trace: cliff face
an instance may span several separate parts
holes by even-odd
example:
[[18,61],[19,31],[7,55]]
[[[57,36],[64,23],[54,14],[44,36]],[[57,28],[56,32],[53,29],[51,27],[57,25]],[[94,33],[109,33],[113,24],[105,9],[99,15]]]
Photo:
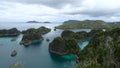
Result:
[[79,46],[77,44],[76,40],[72,38],[66,39],[64,39],[60,37],[56,37],[50,44],[49,47],[49,51],[56,54],[60,55],[69,54],[74,54],[79,50]]
[[92,37],[97,33],[101,31],[102,30],[92,30],[92,31],[88,33],[84,31],[79,32],[75,32],[67,30],[65,30],[61,33],[61,37],[59,37],[55,38],[50,44],[49,47],[50,52],[55,53],[61,55],[72,53],[73,54],[79,54],[77,53],[81,50],[80,49],[77,43],[79,40],[79,42],[84,41],[84,39],[88,38],[87,37],[92,35]]
[[85,32],[77,32],[77,33],[67,30],[66,30],[61,33],[61,37],[57,37],[50,43],[49,47],[49,51],[53,53],[60,54],[58,55],[71,54],[76,54],[80,49],[77,43],[77,41],[78,41],[82,40],[80,41],[84,40],[87,36],[87,33]]
[[78,53],[80,54],[77,54],[79,58],[78,57],[79,62],[76,67],[77,68],[119,68],[120,66],[120,28],[117,28],[109,31],[97,33],[91,40],[89,44],[85,47],[85,49],[80,52]]
[[40,34],[34,33],[30,34],[24,34],[22,39],[20,43],[20,44],[24,44],[22,45],[27,46],[33,43],[35,43],[39,42],[43,40],[43,38]]

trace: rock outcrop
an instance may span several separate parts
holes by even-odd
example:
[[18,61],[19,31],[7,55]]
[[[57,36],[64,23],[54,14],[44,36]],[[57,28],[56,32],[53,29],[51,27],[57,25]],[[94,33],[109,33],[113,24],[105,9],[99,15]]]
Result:
[[17,55],[17,51],[15,50],[13,50],[11,54],[12,58],[13,57]]

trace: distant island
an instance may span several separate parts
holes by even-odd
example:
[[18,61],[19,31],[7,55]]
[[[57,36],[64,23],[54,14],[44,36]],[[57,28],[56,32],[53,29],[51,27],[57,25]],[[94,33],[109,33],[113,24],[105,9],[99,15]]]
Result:
[[35,21],[29,21],[26,23],[39,23],[41,22]]
[[76,20],[67,20],[69,21],[65,21],[62,25],[57,26],[56,29],[109,29],[113,28],[120,27],[120,23],[116,22],[107,22],[100,20],[86,20],[82,21]]
[[25,23],[49,23],[51,22],[45,21],[45,22],[33,21],[29,21]]

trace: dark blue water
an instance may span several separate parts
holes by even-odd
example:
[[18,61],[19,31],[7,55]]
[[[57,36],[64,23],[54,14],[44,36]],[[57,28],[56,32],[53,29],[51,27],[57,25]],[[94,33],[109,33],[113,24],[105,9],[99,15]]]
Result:
[[[25,47],[21,45],[19,45],[19,43],[22,37],[22,35],[21,35],[17,37],[16,36],[16,41],[11,41],[12,37],[8,37],[0,38],[0,68],[8,68],[10,64],[12,64],[16,62],[21,62],[23,66],[25,66],[27,68],[74,68],[75,64],[75,56],[71,54],[72,55],[68,55],[60,56],[55,54],[49,53],[48,49],[49,45],[49,44],[55,37],[60,36],[60,35],[63,30],[59,30],[53,31],[54,28],[53,27],[57,25],[60,25],[58,24],[36,24],[32,23],[28,24],[30,23],[18,24],[19,23],[12,24],[8,23],[6,24],[0,24],[0,29],[4,29],[4,28],[8,29],[11,28],[16,27],[20,30],[24,30],[30,28],[37,28],[44,25],[45,26],[52,29],[52,31],[47,34],[44,35],[44,39],[40,44],[32,45],[28,47]],[[12,57],[10,56],[12,51],[15,50],[16,50],[18,54],[16,55],[18,56]],[[72,30],[75,31],[90,31],[86,29],[80,29],[78,30]],[[80,44],[81,49],[83,47],[84,49],[85,44]],[[51,40],[48,43],[46,40],[47,38]],[[83,42],[87,44],[90,41],[87,41]]]

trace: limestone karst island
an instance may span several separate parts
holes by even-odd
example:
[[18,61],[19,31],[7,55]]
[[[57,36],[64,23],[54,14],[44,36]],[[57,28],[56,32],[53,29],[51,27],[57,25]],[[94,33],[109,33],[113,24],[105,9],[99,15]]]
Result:
[[120,68],[120,1],[118,0],[0,0],[0,68]]

